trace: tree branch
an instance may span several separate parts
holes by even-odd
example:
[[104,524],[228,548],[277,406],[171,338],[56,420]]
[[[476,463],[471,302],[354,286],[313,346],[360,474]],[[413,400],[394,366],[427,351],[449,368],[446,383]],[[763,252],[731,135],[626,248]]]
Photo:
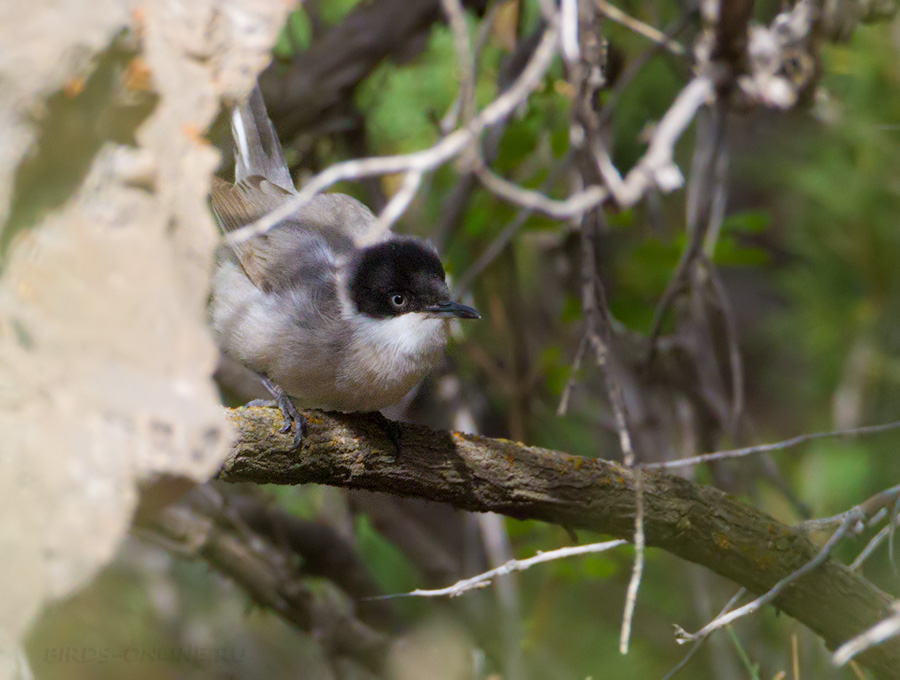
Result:
[[[599,532],[631,541],[634,525],[636,476],[642,476],[647,544],[702,565],[760,595],[814,558],[819,551],[803,531],[795,530],[717,490],[651,470],[629,470],[619,464],[600,459],[588,459],[508,441],[391,422],[376,414],[342,414],[308,413],[309,430],[300,451],[291,451],[291,438],[277,432],[283,423],[278,410],[269,408],[242,408],[230,412],[238,436],[218,476],[223,481],[286,484],[315,483],[375,491],[442,502],[470,511],[501,513],[519,519],[533,519]],[[816,632],[832,649],[892,615],[891,597],[841,564],[830,559],[783,591],[773,604]],[[900,678],[900,639],[895,638],[860,655],[859,660],[889,678]]]
[[[310,127],[323,117],[345,105],[356,87],[385,59],[407,50],[409,41],[442,18],[441,0],[420,0],[410,3],[403,0],[377,0],[357,5],[343,20],[305,50],[295,56],[288,71],[276,63],[264,72],[260,81],[270,115],[282,137],[289,138]],[[480,13],[484,11],[486,3],[481,0],[466,0],[463,5]]]
[[198,507],[191,507],[187,504],[178,504],[166,508],[150,522],[144,521],[135,526],[136,536],[159,544],[174,553],[190,559],[202,559],[222,574],[232,579],[259,605],[272,610],[299,629],[314,635],[333,662],[341,658],[351,659],[374,672],[380,672],[386,662],[391,639],[388,635],[366,624],[344,608],[334,606],[334,602],[317,598],[306,586],[293,562],[272,545],[255,535],[244,535],[221,526],[214,515],[221,514],[215,510],[208,514]]

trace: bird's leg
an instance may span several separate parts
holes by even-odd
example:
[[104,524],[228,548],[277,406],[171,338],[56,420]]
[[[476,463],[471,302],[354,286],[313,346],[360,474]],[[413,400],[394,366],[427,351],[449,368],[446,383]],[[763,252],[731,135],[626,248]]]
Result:
[[286,424],[279,430],[283,433],[289,433],[293,427],[295,428],[294,437],[294,448],[299,448],[306,433],[306,422],[304,417],[298,410],[290,398],[284,390],[264,376],[261,379],[266,388],[272,393],[275,398],[275,403],[281,411]]

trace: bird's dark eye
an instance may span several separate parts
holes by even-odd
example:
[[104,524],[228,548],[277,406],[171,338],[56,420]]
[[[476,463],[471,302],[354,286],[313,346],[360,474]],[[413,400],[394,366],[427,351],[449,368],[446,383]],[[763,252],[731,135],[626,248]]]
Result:
[[401,309],[407,305],[407,299],[404,295],[400,294],[393,294],[390,298],[391,305],[396,309]]

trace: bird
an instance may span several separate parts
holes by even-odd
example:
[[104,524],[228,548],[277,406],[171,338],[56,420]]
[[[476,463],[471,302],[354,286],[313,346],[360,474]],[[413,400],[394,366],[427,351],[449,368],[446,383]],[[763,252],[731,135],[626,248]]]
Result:
[[214,177],[210,195],[211,210],[225,238],[217,250],[209,304],[210,325],[222,352],[259,375],[285,417],[284,433],[294,428],[295,446],[300,446],[305,424],[299,410],[312,409],[349,412],[378,411],[398,402],[442,362],[451,319],[480,319],[478,311],[452,299],[442,262],[435,248],[425,240],[387,231],[370,243],[376,219],[370,209],[353,197],[337,193],[318,194],[267,231],[239,243],[227,236],[279,208],[297,193],[280,143],[257,84],[246,100],[233,108],[231,122],[235,153],[235,183]]

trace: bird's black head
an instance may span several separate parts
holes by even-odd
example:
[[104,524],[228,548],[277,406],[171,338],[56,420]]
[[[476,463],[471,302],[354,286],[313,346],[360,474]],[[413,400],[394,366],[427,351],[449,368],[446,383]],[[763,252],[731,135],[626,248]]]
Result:
[[446,282],[443,266],[436,252],[421,240],[413,238],[395,238],[366,248],[360,252],[352,266],[349,282],[350,296],[359,312],[374,318],[389,318],[412,312],[421,312],[437,317],[481,318],[474,309],[452,301]]

